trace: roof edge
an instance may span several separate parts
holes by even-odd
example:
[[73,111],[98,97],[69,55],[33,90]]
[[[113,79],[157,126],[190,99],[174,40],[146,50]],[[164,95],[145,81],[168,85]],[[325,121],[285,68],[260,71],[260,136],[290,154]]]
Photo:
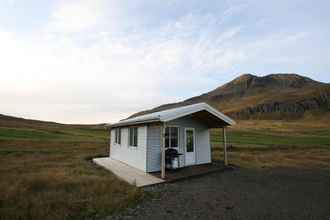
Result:
[[229,125],[231,125],[231,126],[236,124],[236,122],[232,119],[214,108],[208,104],[204,102],[200,102],[202,103],[197,103],[200,105],[198,109],[196,110],[191,110],[176,116],[162,119],[160,120],[166,122],[180,118],[188,115],[199,111],[205,110],[217,117],[219,118],[225,122]]
[[[236,124],[236,122],[228,116],[227,116],[219,111],[208,104],[204,102],[194,104],[186,106],[180,107],[177,108],[185,108],[181,111],[178,111],[177,114],[158,114],[151,116],[153,117],[148,117],[138,116],[137,118],[133,118],[117,122],[108,126],[108,128],[122,127],[127,126],[131,126],[141,124],[153,123],[158,122],[166,122],[170,121],[204,110],[208,112],[223,121],[230,126]],[[164,112],[168,111],[169,110],[164,110]],[[189,107],[191,108],[186,108],[184,107]]]
[[221,117],[219,118],[221,118],[230,125],[235,125],[236,123],[237,122],[228,116],[219,111],[206,103],[203,104],[205,104],[213,111]]
[[137,121],[121,122],[115,123],[108,126],[108,128],[112,128],[119,127],[128,126],[140,124],[152,123],[157,122],[161,122],[159,118],[154,118],[156,119],[152,119]]

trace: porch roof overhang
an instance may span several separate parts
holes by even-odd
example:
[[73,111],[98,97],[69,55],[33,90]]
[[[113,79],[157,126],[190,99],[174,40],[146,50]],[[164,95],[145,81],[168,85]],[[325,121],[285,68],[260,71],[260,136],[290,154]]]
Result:
[[109,125],[110,128],[136,125],[143,124],[168,122],[176,119],[188,116],[196,119],[205,123],[208,127],[212,128],[216,128],[228,126],[236,124],[234,120],[215,109],[209,105],[205,103],[198,103],[194,104],[185,106],[157,112],[152,113],[123,120],[122,120],[117,123]]

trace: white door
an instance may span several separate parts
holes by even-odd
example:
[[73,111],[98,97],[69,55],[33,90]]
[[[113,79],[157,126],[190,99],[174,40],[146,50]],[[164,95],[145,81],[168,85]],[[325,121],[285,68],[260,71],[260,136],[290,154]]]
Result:
[[185,164],[186,166],[195,164],[195,132],[193,128],[185,128]]

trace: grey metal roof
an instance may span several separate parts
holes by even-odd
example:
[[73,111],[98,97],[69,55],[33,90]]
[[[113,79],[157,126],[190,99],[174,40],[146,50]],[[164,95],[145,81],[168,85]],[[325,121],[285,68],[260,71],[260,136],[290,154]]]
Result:
[[144,123],[161,122],[166,122],[179,118],[204,110],[217,117],[225,122],[230,125],[234,125],[235,121],[217,110],[205,103],[196,103],[198,104],[186,105],[188,106],[179,107],[152,113],[123,120],[120,121],[116,123],[110,125],[110,127],[114,127],[125,126],[140,124]]

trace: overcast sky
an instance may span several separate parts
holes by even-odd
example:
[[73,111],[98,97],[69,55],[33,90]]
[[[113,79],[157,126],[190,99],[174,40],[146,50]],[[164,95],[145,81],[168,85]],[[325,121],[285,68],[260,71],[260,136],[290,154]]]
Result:
[[206,1],[172,0],[162,1],[86,0],[40,1],[0,0],[0,113],[37,119],[71,123],[87,123],[114,122],[137,111],[156,106],[160,104],[182,100],[208,91],[244,73],[252,73],[258,75],[282,72],[293,72],[302,74],[320,81],[330,82],[330,2],[294,0],[254,1],[222,0]]

